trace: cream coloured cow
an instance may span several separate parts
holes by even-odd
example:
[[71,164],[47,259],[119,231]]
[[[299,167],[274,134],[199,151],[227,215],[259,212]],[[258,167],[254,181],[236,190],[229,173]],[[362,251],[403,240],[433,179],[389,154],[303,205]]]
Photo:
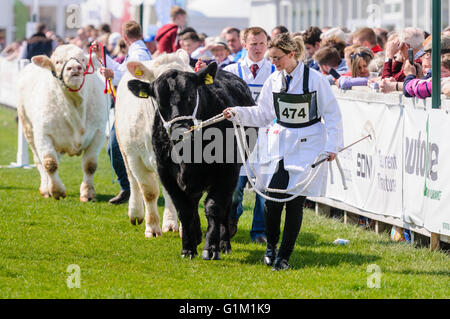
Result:
[[32,63],[22,70],[18,84],[19,89],[18,104],[18,115],[23,125],[26,138],[33,152],[35,163],[41,175],[40,193],[45,197],[52,197],[57,200],[66,197],[66,189],[58,175],[58,168],[60,156],[66,153],[70,156],[80,156],[83,152],[82,167],[84,175],[80,190],[80,201],[85,202],[95,199],[93,176],[97,168],[97,159],[100,151],[105,141],[105,131],[108,111],[107,106],[107,100],[104,94],[104,83],[98,74],[86,75],[83,86],[83,74],[88,64],[88,58],[81,49],[73,45],[64,45],[57,48],[51,57],[43,56],[37,56],[32,59]]
[[138,79],[149,82],[153,81],[164,72],[171,69],[176,69],[193,72],[189,64],[189,57],[185,51],[180,50],[172,54],[163,54],[154,60],[145,62],[131,62],[127,63],[128,72],[124,76],[119,84],[115,109],[115,121],[117,138],[124,160],[130,184],[131,192],[128,213],[132,224],[141,223],[145,216],[146,224],[145,236],[148,238],[161,236],[163,232],[178,231],[177,214],[174,206],[164,187],[165,208],[163,217],[162,233],[160,227],[160,220],[157,208],[157,202],[159,195],[159,186],[157,174],[156,160],[152,144],[152,130],[155,113],[155,109],[151,99],[140,99],[128,90],[128,82],[133,79]]

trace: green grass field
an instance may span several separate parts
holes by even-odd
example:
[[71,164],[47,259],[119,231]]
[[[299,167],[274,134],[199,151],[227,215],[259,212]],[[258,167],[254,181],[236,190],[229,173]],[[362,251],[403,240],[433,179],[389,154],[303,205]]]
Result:
[[[245,212],[240,221],[238,233],[232,241],[233,252],[219,261],[185,260],[180,257],[181,242],[177,233],[164,234],[160,239],[144,239],[144,226],[133,226],[128,222],[127,205],[115,207],[109,205],[107,200],[118,192],[118,184],[112,184],[112,174],[106,153],[103,149],[95,181],[98,202],[83,204],[79,202],[79,187],[82,178],[80,158],[63,158],[60,167],[60,175],[67,188],[68,197],[60,201],[41,198],[38,190],[40,180],[37,170],[0,169],[0,298],[238,298],[450,298],[450,257],[444,252],[431,252],[426,248],[415,248],[405,244],[391,242],[387,234],[380,235],[324,217],[317,217],[312,210],[305,210],[303,226],[290,262],[292,270],[275,273],[262,262],[265,247],[250,243],[249,232],[251,225],[253,194],[247,194],[245,200]],[[14,111],[0,107],[0,165],[7,165],[16,158],[17,130]],[[68,288],[67,280],[71,273],[67,272],[69,265],[78,265],[80,270],[80,288]],[[376,273],[368,272],[373,267],[380,267],[379,288],[369,288]],[[350,239],[349,246],[334,246],[333,241],[338,237]],[[206,222],[201,208],[202,228],[206,230]],[[159,208],[163,212],[162,199]]]

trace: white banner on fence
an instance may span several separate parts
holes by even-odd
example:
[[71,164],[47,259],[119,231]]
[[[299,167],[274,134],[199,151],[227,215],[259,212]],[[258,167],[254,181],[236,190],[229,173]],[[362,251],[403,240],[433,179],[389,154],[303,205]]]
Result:
[[430,110],[430,138],[431,146],[429,150],[429,155],[430,159],[428,168],[430,177],[427,181],[426,187],[424,192],[425,198],[423,207],[426,212],[425,217],[425,228],[434,233],[450,236],[450,182],[450,167],[448,159],[450,158],[450,146],[447,133],[450,126],[450,115],[446,112],[442,110]]
[[450,177],[450,164],[445,159],[450,158],[450,146],[448,142],[448,137],[445,133],[450,125],[450,117],[444,110],[426,110],[410,108],[405,108],[404,153],[405,163],[404,174],[404,197],[403,201],[404,211],[404,221],[423,227],[432,232],[446,235],[450,235],[450,185],[448,181]]
[[16,90],[19,71],[18,61],[14,61],[10,62],[0,56],[0,104],[7,105],[7,106],[16,108]]
[[450,236],[450,182],[450,167],[449,163],[450,153],[450,146],[446,132],[450,126],[450,115],[446,112],[442,110],[429,110],[429,117],[428,159],[426,169],[429,173],[424,188],[422,195],[424,199],[422,207],[424,212],[424,227],[432,232]]
[[[404,192],[403,203],[404,213],[403,220],[408,223],[414,224],[423,228],[425,219],[424,214],[426,211],[423,206],[424,202],[424,190],[427,179],[426,174],[427,166],[430,166],[429,156],[428,153],[434,153],[433,148],[433,143],[430,139],[429,132],[429,120],[428,111],[424,109],[405,108],[404,125],[403,147],[404,155],[404,180],[403,178]],[[429,172],[431,167],[428,168]]]
[[336,168],[332,173],[334,184],[330,184],[331,174],[329,180],[329,186],[327,190],[327,197],[340,200],[358,208],[382,215],[402,218],[402,147],[401,143],[403,130],[402,113],[402,107],[398,106],[387,107],[381,103],[370,103],[348,99],[339,99],[340,106],[343,118],[345,145],[348,145],[370,134],[372,139],[367,139],[340,154],[339,157],[345,173],[347,183],[349,188],[345,191],[339,181]]

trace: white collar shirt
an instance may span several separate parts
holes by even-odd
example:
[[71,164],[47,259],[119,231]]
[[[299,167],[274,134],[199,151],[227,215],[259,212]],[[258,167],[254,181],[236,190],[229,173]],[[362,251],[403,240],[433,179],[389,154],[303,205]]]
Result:
[[[240,77],[241,77],[240,72],[242,72],[242,79],[249,85],[258,84],[263,85],[275,69],[270,61],[266,59],[263,59],[257,62],[256,63],[252,61],[246,56],[242,62],[235,63],[228,66],[224,68],[224,70],[232,73]],[[257,74],[256,79],[253,75],[250,68],[253,64],[257,64],[259,68]],[[241,71],[239,71],[239,67],[241,67]]]
[[122,64],[120,64],[115,61],[108,56],[107,57],[107,67],[114,71],[114,78],[112,81],[113,85],[117,86],[125,73],[127,72],[127,63],[131,61],[137,61],[142,62],[152,60],[151,54],[142,39],[131,44],[128,50],[128,54],[126,58]]

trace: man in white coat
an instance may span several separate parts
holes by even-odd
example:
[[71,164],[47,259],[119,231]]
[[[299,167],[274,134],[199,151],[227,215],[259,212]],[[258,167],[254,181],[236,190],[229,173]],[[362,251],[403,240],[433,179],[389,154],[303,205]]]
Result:
[[[152,60],[152,57],[143,40],[140,24],[134,21],[128,21],[123,27],[123,36],[128,48],[128,54],[124,62],[120,64],[115,61],[108,56],[105,57],[107,68],[101,68],[100,71],[107,79],[112,79],[112,85],[117,86],[125,73],[127,72],[127,63],[131,61],[140,62]],[[113,125],[110,134],[111,141],[108,145],[108,153],[112,160],[112,164],[115,171],[116,172],[121,189],[120,193],[109,201],[110,203],[115,205],[127,202],[130,196],[130,184],[127,175],[125,166],[116,135],[115,125]],[[95,50],[96,56],[102,56],[101,49],[96,45]]]
[[[276,69],[274,65],[268,60],[264,58],[268,47],[268,35],[264,29],[257,27],[253,27],[246,30],[244,37],[245,42],[244,47],[248,51],[248,55],[240,62],[227,66],[224,70],[233,73],[243,79],[249,87],[255,101],[257,102],[262,88],[265,82]],[[248,181],[248,177],[244,168],[242,166],[238,183],[233,197],[232,210],[230,216],[230,236],[233,237],[237,230],[238,221],[243,212],[242,202],[245,187]],[[266,239],[264,223],[264,204],[265,200],[257,194],[253,214],[252,228],[250,234],[252,242],[262,243],[266,243]],[[267,139],[267,128],[260,128],[258,136],[259,142],[263,139]]]

